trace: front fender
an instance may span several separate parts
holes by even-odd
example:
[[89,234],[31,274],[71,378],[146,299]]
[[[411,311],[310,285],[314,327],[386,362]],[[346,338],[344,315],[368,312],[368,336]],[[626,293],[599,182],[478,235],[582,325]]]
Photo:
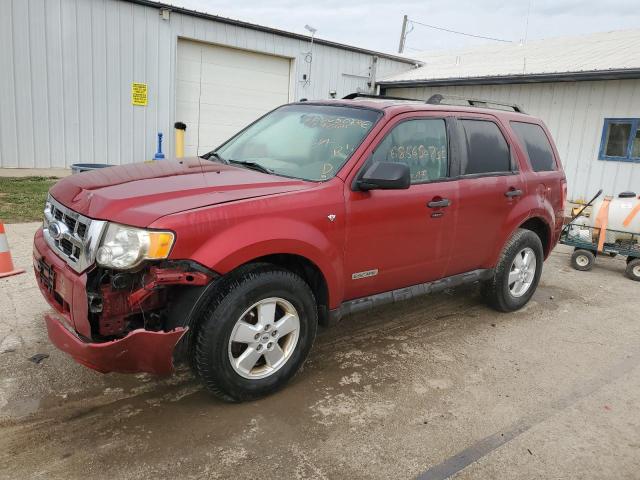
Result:
[[335,308],[341,303],[343,290],[342,253],[336,243],[318,228],[308,223],[284,218],[266,218],[251,220],[231,227],[218,233],[200,246],[193,254],[192,259],[223,275],[246,263],[258,258],[275,254],[291,254],[303,257],[315,264],[323,274],[328,287],[330,308]]

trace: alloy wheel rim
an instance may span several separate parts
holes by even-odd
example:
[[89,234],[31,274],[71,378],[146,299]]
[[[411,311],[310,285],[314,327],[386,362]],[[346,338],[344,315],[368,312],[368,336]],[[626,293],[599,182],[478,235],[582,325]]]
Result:
[[287,300],[277,297],[271,297],[256,302],[243,312],[232,330],[228,345],[228,356],[232,367],[237,374],[248,379],[262,379],[272,375],[283,367],[291,357],[298,343],[300,330],[300,322],[298,314],[294,306]]
[[532,248],[526,247],[517,253],[512,263],[508,277],[508,285],[510,293],[514,297],[521,297],[527,293],[531,287],[535,277],[537,262],[535,253]]

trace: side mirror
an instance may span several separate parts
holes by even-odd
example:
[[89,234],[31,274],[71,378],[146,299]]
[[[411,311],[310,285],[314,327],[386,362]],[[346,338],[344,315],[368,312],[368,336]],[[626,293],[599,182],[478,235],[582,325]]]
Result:
[[355,187],[362,191],[367,191],[377,189],[383,189],[387,190],[394,189],[408,189],[411,183],[409,167],[405,164],[401,163],[385,162],[376,162],[367,168],[362,175],[356,182]]

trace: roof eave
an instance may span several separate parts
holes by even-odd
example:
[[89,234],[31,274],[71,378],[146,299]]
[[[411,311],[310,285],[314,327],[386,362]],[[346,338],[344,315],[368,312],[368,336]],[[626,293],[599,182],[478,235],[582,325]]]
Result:
[[381,80],[376,83],[382,87],[439,86],[470,85],[506,84],[568,82],[599,80],[608,80],[635,79],[640,78],[640,68],[635,68],[631,69],[620,69],[574,72],[545,73],[537,74],[499,75],[494,76],[424,79],[398,80]]
[[[263,32],[300,40],[309,41],[311,37],[287,31],[242,21],[197,11],[181,7],[150,0],[122,0],[135,4],[160,9],[169,9],[170,11],[194,17],[218,22],[250,29]],[[421,65],[423,62],[413,59],[375,51],[321,39],[314,38],[314,44],[318,44],[341,49],[370,55],[414,65]]]

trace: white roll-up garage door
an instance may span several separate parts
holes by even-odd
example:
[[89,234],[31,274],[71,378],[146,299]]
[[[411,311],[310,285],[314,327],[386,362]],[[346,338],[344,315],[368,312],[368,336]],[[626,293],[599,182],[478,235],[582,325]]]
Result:
[[178,43],[177,66],[176,121],[184,122],[187,126],[185,145],[185,155],[200,155],[213,149],[249,123],[270,110],[289,101],[290,73],[290,59],[215,45],[206,44],[180,39]]

